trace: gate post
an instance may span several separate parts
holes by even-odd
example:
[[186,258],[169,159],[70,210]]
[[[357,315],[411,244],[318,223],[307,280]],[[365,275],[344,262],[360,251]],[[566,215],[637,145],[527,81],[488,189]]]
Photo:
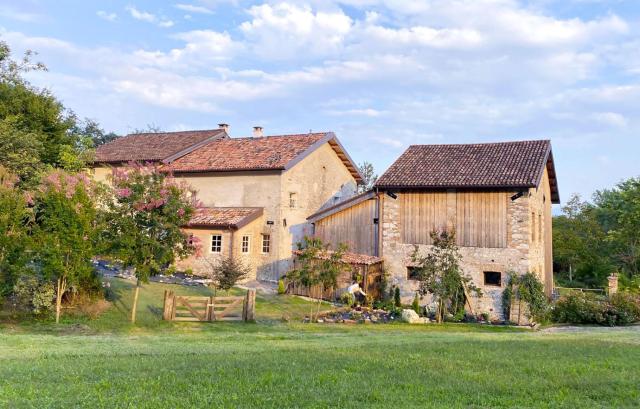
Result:
[[163,320],[172,320],[173,318],[174,302],[174,295],[173,291],[167,290],[165,290],[164,294],[163,315],[162,314]]
[[255,305],[256,289],[248,289],[245,298],[243,305],[243,310],[242,317],[244,322],[251,321],[255,321]]

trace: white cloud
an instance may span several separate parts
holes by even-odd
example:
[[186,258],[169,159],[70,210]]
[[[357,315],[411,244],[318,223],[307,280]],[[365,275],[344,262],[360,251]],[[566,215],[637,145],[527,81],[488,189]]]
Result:
[[331,12],[315,11],[308,6],[299,6],[288,3],[278,3],[274,5],[266,4],[251,7],[248,12],[253,18],[241,24],[240,29],[251,43],[256,54],[270,58],[302,58],[306,55],[320,56],[335,53],[342,47],[344,39],[350,32],[353,23],[350,17],[340,10]]
[[107,21],[113,22],[117,20],[117,14],[115,13],[109,13],[105,11],[101,10],[100,10],[95,14],[99,17]]
[[599,122],[612,127],[619,128],[623,128],[627,126],[628,122],[626,118],[622,115],[618,113],[612,112],[598,112],[593,115],[594,119]]
[[160,27],[164,28],[168,28],[174,25],[173,21],[164,17],[159,17],[154,14],[144,11],[139,10],[133,6],[130,5],[124,8],[127,10],[134,19],[150,23],[155,24]]
[[43,19],[43,16],[35,13],[31,13],[17,10],[8,6],[0,6],[0,17],[8,18],[9,19],[26,23],[32,23],[40,21]]
[[205,7],[191,4],[190,4],[179,3],[174,5],[174,7],[180,10],[192,13],[209,14],[213,14],[213,11]]

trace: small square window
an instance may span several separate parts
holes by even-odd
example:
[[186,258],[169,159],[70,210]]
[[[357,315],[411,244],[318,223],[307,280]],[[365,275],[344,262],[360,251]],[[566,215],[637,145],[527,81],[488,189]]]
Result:
[[501,286],[501,278],[502,274],[500,272],[486,271],[483,273],[484,277],[484,285],[491,286]]
[[220,253],[222,249],[222,236],[220,235],[212,235],[211,247],[211,251],[214,253]]
[[265,234],[263,235],[262,236],[262,253],[269,253],[270,251],[270,235],[266,234]]
[[241,252],[244,253],[249,253],[250,244],[250,240],[249,236],[243,236],[242,239],[241,248]]
[[411,267],[407,267],[407,279],[410,280],[419,280],[420,278],[421,272],[419,267],[413,267],[409,266]]

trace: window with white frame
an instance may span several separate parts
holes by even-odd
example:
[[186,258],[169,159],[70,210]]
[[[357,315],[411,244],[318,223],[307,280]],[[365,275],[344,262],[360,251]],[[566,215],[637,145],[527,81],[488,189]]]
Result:
[[270,251],[270,235],[268,234],[263,234],[262,237],[262,253],[269,253]]
[[241,248],[241,252],[244,253],[249,253],[250,245],[250,237],[248,236],[242,236]]
[[212,235],[211,246],[211,252],[214,253],[220,253],[222,249],[222,236],[220,235]]

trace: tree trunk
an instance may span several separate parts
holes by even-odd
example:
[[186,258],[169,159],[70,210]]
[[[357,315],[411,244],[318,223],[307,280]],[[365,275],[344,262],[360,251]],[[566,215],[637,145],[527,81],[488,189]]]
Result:
[[324,291],[324,285],[321,285],[320,288],[320,295],[318,299],[318,302],[316,316],[316,322],[319,316],[320,308]]
[[62,296],[66,290],[66,281],[64,278],[60,277],[57,281],[56,302],[56,324],[58,324],[60,319],[61,311]]
[[569,268],[569,280],[571,284],[572,282],[572,266],[570,263]]
[[134,298],[132,307],[131,318],[131,323],[135,324],[136,320],[136,315],[138,299],[139,295],[140,285],[141,284],[139,278],[136,283],[136,285],[134,293]]

